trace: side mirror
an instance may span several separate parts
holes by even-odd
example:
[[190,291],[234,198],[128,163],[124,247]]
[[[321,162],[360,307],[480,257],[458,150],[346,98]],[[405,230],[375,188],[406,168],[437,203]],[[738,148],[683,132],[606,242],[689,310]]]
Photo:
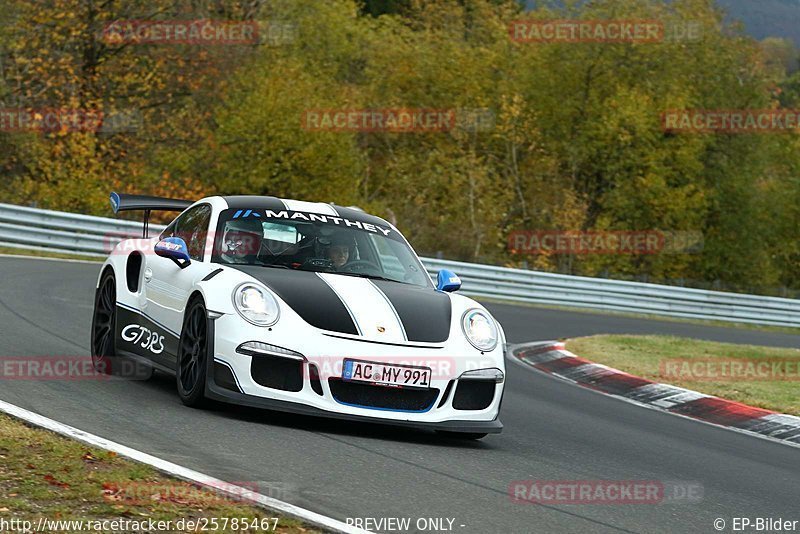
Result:
[[156,255],[170,259],[178,265],[182,269],[188,266],[191,262],[186,243],[181,237],[167,237],[156,244],[154,248]]
[[436,289],[439,291],[448,292],[454,292],[461,288],[461,279],[453,272],[447,269],[443,269],[438,272]]

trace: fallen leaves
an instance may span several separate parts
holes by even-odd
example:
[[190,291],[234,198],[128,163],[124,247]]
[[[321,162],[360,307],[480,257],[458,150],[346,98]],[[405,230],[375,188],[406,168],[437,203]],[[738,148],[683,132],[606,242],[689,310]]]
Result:
[[50,474],[48,474],[44,476],[44,480],[48,482],[50,485],[66,489],[71,487],[68,483],[59,481],[54,477]]

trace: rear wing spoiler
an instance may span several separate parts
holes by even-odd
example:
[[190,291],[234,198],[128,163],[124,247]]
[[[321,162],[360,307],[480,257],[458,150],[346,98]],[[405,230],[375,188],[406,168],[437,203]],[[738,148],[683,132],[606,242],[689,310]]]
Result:
[[143,222],[143,238],[148,238],[149,219],[151,211],[183,211],[194,203],[193,201],[178,199],[172,199],[152,196],[140,195],[131,195],[112,192],[110,196],[111,207],[114,212],[139,210],[144,211]]

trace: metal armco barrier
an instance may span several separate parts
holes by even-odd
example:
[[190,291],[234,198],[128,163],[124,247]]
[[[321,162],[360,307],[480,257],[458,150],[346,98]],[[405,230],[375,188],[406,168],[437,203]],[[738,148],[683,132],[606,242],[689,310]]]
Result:
[[[565,275],[427,258],[422,258],[423,264],[434,279],[440,269],[450,269],[462,278],[464,294],[507,301],[621,312],[777,326],[800,327],[800,300],[701,290],[670,286]],[[141,223],[4,204],[0,204],[0,246],[68,252],[96,256],[105,256],[117,242],[126,236],[137,237],[141,236]],[[156,235],[164,226],[151,225],[151,235]]]
[[[0,204],[0,246],[41,250],[40,249],[102,257],[106,256],[119,241],[128,237],[141,237],[142,223],[138,222],[121,220],[5,204]],[[150,224],[150,234],[154,235],[163,230],[164,226]]]

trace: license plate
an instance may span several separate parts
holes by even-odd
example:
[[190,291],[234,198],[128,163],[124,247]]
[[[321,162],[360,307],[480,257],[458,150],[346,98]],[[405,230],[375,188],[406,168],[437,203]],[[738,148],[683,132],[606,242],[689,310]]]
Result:
[[388,364],[358,360],[346,359],[343,367],[342,378],[349,381],[362,382],[391,386],[429,388],[431,383],[432,370],[426,367],[422,367]]

